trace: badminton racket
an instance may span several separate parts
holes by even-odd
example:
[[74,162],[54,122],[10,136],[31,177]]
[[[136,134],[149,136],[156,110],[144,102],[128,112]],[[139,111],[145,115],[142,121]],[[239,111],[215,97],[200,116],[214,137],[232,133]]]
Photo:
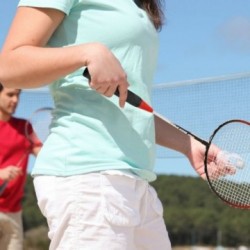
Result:
[[[201,143],[206,147],[204,158],[204,171],[206,175],[207,181],[212,191],[224,202],[228,205],[237,208],[246,209],[250,209],[250,171],[249,167],[250,159],[250,123],[247,121],[236,119],[227,121],[218,126],[213,132],[208,141],[204,140],[182,127],[164,118],[153,110],[153,108],[137,95],[129,90],[128,91],[128,97],[126,102],[138,108],[151,113],[173,126],[182,131],[182,132],[191,136]],[[218,147],[219,151],[214,160],[209,158],[212,145]],[[91,78],[87,67],[83,73],[83,76],[91,80]],[[114,95],[119,96],[119,92],[117,89]],[[212,167],[210,163],[212,161],[215,163]]]

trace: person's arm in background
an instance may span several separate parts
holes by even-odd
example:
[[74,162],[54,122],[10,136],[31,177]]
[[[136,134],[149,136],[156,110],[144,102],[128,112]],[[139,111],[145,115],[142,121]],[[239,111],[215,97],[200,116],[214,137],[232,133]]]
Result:
[[[18,166],[11,165],[2,169],[0,169],[0,180],[5,181],[10,181],[14,179],[23,174],[23,173],[22,169]],[[42,145],[42,143],[37,143],[32,146],[31,151],[30,153],[34,155],[35,156],[37,156],[41,149]]]
[[[9,181],[14,179],[19,176],[23,174],[23,172],[21,168],[19,167],[19,163],[16,165],[10,165],[4,168],[0,169],[0,180],[5,181]],[[35,156],[37,156],[43,144],[42,143],[37,136],[34,131],[31,125],[30,123],[28,129],[30,132],[29,137],[32,142],[29,151],[24,154],[32,154]],[[23,158],[19,161],[22,162]],[[20,145],[20,147],[23,147],[23,145]]]
[[[160,145],[177,151],[181,153],[186,156],[196,172],[204,179],[206,179],[206,176],[204,172],[204,164],[205,150],[205,146],[191,136],[186,134],[177,128],[163,120],[158,116],[154,115],[155,123],[156,143]],[[208,159],[215,159],[216,154],[218,153],[219,149],[215,147],[211,147],[212,150],[209,150],[209,154]],[[211,168],[214,164],[213,160],[210,161]]]
[[51,48],[45,47],[50,38],[59,25],[63,20],[66,15],[62,12],[55,9],[41,8],[19,7],[1,52],[0,57],[0,81],[5,87],[24,88],[31,88],[43,86],[68,74],[82,67],[88,66],[92,78],[89,86],[98,92],[107,96],[112,96],[118,87],[120,94],[120,106],[124,107],[127,96],[127,90],[128,86],[127,77],[119,62],[107,47],[98,43],[91,43],[73,46],[58,48]]
[[29,124],[28,128],[29,134],[29,138],[32,143],[31,144],[30,153],[34,155],[35,156],[37,156],[43,145],[43,142],[41,141],[40,140],[33,129],[31,124]]
[[37,156],[40,151],[42,147],[43,146],[36,146],[32,148],[32,154],[35,156]]

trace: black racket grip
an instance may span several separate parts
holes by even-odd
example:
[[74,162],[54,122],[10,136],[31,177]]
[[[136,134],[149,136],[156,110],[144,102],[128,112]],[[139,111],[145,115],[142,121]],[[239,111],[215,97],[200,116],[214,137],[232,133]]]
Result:
[[[144,109],[145,110],[151,112],[153,111],[151,107],[144,102],[139,96],[132,92],[133,91],[128,90],[128,92],[126,102],[132,105],[133,106]],[[90,82],[91,78],[90,74],[89,72],[87,68],[86,68],[83,73],[83,76],[87,78]],[[119,97],[119,92],[118,88],[117,88],[114,94]]]

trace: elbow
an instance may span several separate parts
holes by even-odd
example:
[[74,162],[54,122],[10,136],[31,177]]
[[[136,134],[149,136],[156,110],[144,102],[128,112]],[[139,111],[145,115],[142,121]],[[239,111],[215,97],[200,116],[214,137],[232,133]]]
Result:
[[0,84],[4,86],[5,86],[4,83],[4,71],[2,63],[2,58],[0,54]]
[[0,53],[0,82],[3,87],[8,88],[19,88],[20,83],[17,78],[17,73],[14,69],[13,71],[13,64],[9,62],[13,61],[12,60],[8,58],[8,56],[2,53],[1,55]]
[[2,73],[0,69],[0,85],[5,88],[10,88],[10,87],[7,81],[6,80],[6,79]]
[[0,71],[0,84],[5,88],[16,88],[15,84],[14,84],[9,81],[8,80]]
[[0,81],[1,85],[5,88],[14,88],[18,89],[22,88],[21,83],[20,81],[19,81],[11,75],[10,71],[7,67],[3,68],[1,66],[0,73]]
[[4,59],[2,55],[0,57],[0,82],[2,86],[7,88],[11,88],[11,85],[9,77],[8,77],[6,64],[4,63]]

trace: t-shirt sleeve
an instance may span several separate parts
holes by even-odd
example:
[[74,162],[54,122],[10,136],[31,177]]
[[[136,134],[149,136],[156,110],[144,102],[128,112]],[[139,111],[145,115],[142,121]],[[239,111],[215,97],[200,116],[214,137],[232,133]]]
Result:
[[19,7],[24,6],[29,7],[48,8],[56,9],[61,11],[68,15],[73,5],[74,1],[75,0],[20,0],[18,6]]

